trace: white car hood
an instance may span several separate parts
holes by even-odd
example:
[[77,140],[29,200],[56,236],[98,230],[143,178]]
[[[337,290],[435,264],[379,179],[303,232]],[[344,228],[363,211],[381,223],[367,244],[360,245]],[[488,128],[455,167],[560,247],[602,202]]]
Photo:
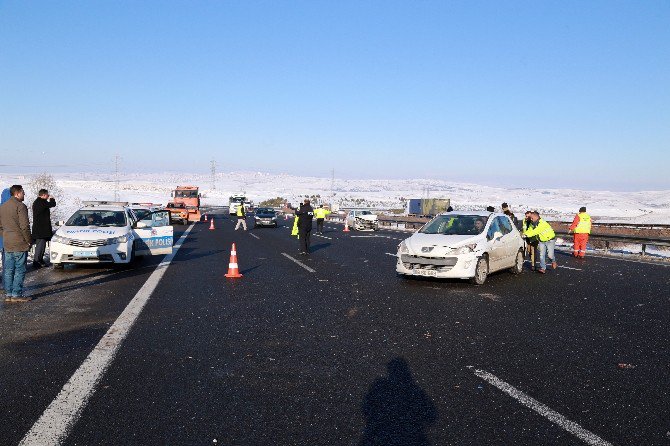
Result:
[[[450,254],[453,248],[458,248],[465,245],[471,244],[475,244],[481,241],[481,235],[452,235],[432,234],[416,233],[404,241],[411,254],[415,255],[430,256],[442,256]],[[434,248],[426,253],[421,250],[425,247],[432,247]]]
[[376,221],[378,220],[378,216],[373,214],[374,215],[357,215],[356,218],[369,221]]
[[127,227],[107,227],[85,226],[63,226],[56,231],[56,235],[78,240],[97,240],[104,239],[126,235],[129,232]]

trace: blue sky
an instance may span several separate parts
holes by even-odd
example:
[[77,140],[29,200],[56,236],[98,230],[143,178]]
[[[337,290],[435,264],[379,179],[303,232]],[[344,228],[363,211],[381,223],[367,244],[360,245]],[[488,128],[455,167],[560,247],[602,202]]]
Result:
[[208,171],[210,159],[217,160],[219,171],[252,170],[328,177],[333,168],[338,178],[435,178],[509,187],[556,187],[621,190],[670,189],[670,1],[318,1],[237,1],[76,1],[0,1],[0,171],[112,171],[114,154],[123,157],[122,168],[126,172]]

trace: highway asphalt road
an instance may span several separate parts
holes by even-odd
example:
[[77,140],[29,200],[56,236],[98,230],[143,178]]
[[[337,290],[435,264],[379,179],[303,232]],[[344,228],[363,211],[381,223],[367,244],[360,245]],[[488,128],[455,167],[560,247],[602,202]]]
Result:
[[[378,445],[670,445],[670,334],[670,270],[667,265],[591,257],[582,262],[559,253],[559,268],[544,275],[495,273],[480,288],[466,282],[400,278],[394,271],[396,246],[407,234],[389,231],[344,233],[341,226],[330,224],[324,236],[313,236],[311,257],[299,256],[297,241],[286,226],[233,232],[234,220],[218,214],[212,231],[206,223],[195,224],[161,277],[153,276],[162,258],[147,258],[133,268],[117,270],[93,267],[30,271],[28,289],[34,300],[24,304],[0,304],[0,445],[55,442],[41,431],[65,416],[44,415],[82,365],[127,306],[141,295],[150,296],[105,366],[77,406],[72,405],[59,440],[65,445]],[[236,243],[242,279],[225,279],[232,242]],[[187,227],[176,227],[176,241]]]

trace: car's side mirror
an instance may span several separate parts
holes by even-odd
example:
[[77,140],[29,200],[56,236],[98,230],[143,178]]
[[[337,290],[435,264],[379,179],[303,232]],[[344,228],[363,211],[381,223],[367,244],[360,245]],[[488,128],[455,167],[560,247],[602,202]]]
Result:
[[502,238],[503,234],[501,232],[497,231],[496,231],[493,236],[494,240],[500,240]]
[[66,223],[65,222],[61,220],[62,221],[57,221],[56,224],[56,226],[62,226]]

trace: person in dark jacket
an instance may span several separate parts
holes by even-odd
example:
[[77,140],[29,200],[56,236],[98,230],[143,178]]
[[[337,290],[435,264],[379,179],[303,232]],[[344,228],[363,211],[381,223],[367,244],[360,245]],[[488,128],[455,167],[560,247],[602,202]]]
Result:
[[46,189],[42,189],[38,192],[38,196],[32,204],[33,217],[32,232],[33,239],[35,240],[35,250],[33,258],[33,267],[38,268],[46,266],[43,258],[45,251],[46,243],[51,239],[53,232],[50,215],[50,209],[56,206],[55,197],[51,197]]
[[25,277],[27,255],[32,243],[32,239],[27,208],[23,202],[25,195],[22,185],[13,185],[10,189],[11,198],[0,207],[0,233],[2,233],[5,253],[5,263],[3,267],[3,285],[6,293],[5,302],[24,302],[31,299],[23,297],[23,285]]
[[305,198],[304,202],[295,213],[298,218],[299,216],[298,224],[299,240],[301,248],[301,254],[309,255],[310,239],[313,222],[314,210],[310,204],[310,200]]

